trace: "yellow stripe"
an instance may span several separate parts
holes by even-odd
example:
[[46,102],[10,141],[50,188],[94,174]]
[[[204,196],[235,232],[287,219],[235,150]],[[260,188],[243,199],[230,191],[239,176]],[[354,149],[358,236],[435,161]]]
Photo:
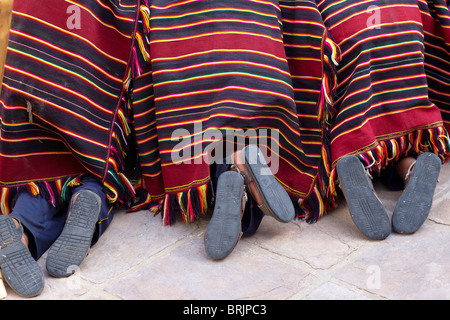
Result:
[[64,29],[51,24],[45,21],[29,15],[24,13],[14,11],[14,14],[19,15],[38,22],[39,23],[46,25],[50,27],[68,35],[71,37],[76,38],[86,43],[100,53],[105,56],[117,62],[127,65],[127,61],[124,61],[117,58],[103,51],[88,40],[80,36],[75,33],[69,32]]
[[[72,90],[34,75],[29,73],[22,70],[17,69],[8,65],[5,65],[5,68],[27,76],[62,90],[70,93],[84,100],[94,107],[108,114],[113,114],[113,112],[105,108],[86,97]],[[109,128],[106,128],[99,125],[70,110],[63,107],[42,99],[37,97],[34,98],[49,104],[57,108],[66,112],[70,113],[75,116],[82,119],[87,122],[103,130],[109,130]],[[19,91],[19,90],[11,88],[10,90]],[[79,108],[84,109],[89,112],[89,110],[81,107]]]
[[154,40],[150,40],[150,44],[161,43],[179,41],[190,40],[203,37],[217,35],[248,35],[254,37],[258,37],[267,38],[276,42],[282,43],[281,37],[279,38],[272,37],[264,34],[257,34],[253,32],[231,31],[215,31],[213,32],[197,34],[196,34],[189,36],[182,37],[176,38],[160,39]]

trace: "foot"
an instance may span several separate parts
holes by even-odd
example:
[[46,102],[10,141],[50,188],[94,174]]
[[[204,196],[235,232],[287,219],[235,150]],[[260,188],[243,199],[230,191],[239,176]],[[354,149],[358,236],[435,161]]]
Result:
[[432,153],[425,153],[420,155],[415,163],[410,167],[411,171],[406,180],[404,192],[400,197],[394,211],[392,219],[392,227],[395,232],[405,234],[410,234],[416,232],[426,220],[429,214],[432,204],[435,189],[440,171],[441,161],[439,157]]
[[385,208],[375,193],[372,183],[365,170],[360,160],[355,156],[347,156],[338,161],[337,170],[344,195],[347,201],[351,217],[357,227],[367,238],[375,240],[383,240],[391,233],[391,225],[390,220]]
[[244,180],[253,198],[263,213],[273,217],[280,222],[287,223],[295,218],[295,210],[291,200],[288,194],[281,184],[276,180],[266,162],[259,148],[255,145],[250,145],[234,155],[234,163],[237,170],[244,178]]
[[67,277],[74,273],[86,256],[90,248],[101,206],[101,200],[99,196],[93,192],[87,190],[83,190],[73,195],[69,209],[69,215],[67,221],[61,234],[48,251],[46,266],[48,273],[55,277]]
[[31,255],[28,249],[22,240],[23,239],[23,228],[19,222],[11,217],[6,215],[0,215],[0,267],[2,271],[4,280],[18,294],[26,298],[34,297],[40,294],[44,287],[44,279],[42,271],[37,263]]
[[215,200],[215,205],[212,217],[206,231],[204,240],[206,253],[213,259],[218,260],[223,259],[229,255],[233,250],[238,242],[242,234],[241,227],[241,220],[247,198],[244,189],[244,182],[242,176],[235,172],[231,171],[227,171],[220,175],[218,180],[217,189]]

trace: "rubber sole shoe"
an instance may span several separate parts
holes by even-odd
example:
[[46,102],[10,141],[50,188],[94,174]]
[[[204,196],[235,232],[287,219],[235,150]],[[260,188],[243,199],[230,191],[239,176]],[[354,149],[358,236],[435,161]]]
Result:
[[239,164],[236,165],[244,179],[249,191],[251,192],[250,183],[254,182],[258,193],[262,199],[262,204],[258,205],[258,206],[264,214],[271,216],[280,222],[285,223],[292,221],[295,217],[295,210],[292,201],[284,188],[276,179],[269,168],[263,155],[257,145],[249,145],[243,149],[244,155],[244,163],[245,167]]
[[424,153],[417,158],[414,169],[406,183],[406,187],[403,193],[400,197],[394,210],[392,221],[392,227],[395,232],[405,234],[410,234],[416,232],[422,225],[428,217],[432,204],[434,194],[441,167],[441,159],[432,153]]
[[336,168],[338,173],[342,189],[348,205],[351,217],[356,226],[367,238],[375,240],[384,240],[391,232],[391,223],[389,217],[385,208],[376,195],[371,181],[366,173],[360,160],[355,156],[347,156],[339,160]]
[[40,294],[44,287],[44,277],[41,269],[30,253],[26,246],[21,241],[23,230],[23,226],[17,229],[12,217],[4,215],[0,215],[0,267],[3,274],[3,278],[13,291],[23,297],[29,298],[34,297]]
[[241,219],[246,200],[243,177],[239,173],[232,171],[227,171],[220,175],[218,181],[213,214],[205,232],[204,240],[205,250],[209,257],[215,260],[220,260],[225,258],[232,252],[239,240],[242,234],[241,225]]
[[99,196],[88,190],[83,190],[74,194],[71,200],[69,211],[69,216],[61,234],[50,248],[47,256],[46,267],[49,274],[55,277],[67,277],[74,273],[87,255],[90,247],[101,207],[101,200]]

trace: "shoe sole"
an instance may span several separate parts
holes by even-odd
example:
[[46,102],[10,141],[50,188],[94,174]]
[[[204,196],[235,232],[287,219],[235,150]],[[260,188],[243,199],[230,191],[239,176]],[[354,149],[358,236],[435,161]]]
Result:
[[415,165],[408,184],[403,193],[400,197],[393,213],[392,224],[393,230],[398,233],[409,234],[416,232],[426,220],[429,214],[431,208],[435,190],[441,167],[441,161],[437,156],[432,153],[426,153],[419,156]]
[[40,294],[44,287],[44,277],[42,271],[37,263],[31,255],[29,251],[21,241],[22,233],[18,231],[12,218],[8,216],[0,216],[0,267],[3,274],[3,278],[13,291],[19,295],[28,298],[34,297]]
[[206,230],[204,239],[205,249],[208,255],[215,260],[220,260],[225,258],[232,252],[239,240],[242,234],[241,226],[242,204],[244,193],[244,186],[243,177],[236,172],[228,171],[220,175],[218,181],[213,214]]
[[61,234],[50,248],[47,257],[46,266],[48,273],[54,277],[67,277],[74,273],[87,255],[90,247],[98,218],[101,204],[101,200],[99,196],[92,192],[87,190],[83,190],[78,193],[78,195],[72,202],[69,209],[70,214]]
[[251,177],[255,184],[260,195],[269,211],[264,213],[273,217],[280,222],[285,223],[292,221],[295,217],[295,210],[291,200],[288,194],[281,184],[276,180],[266,162],[259,148],[255,145],[249,145],[244,150],[244,154],[245,164]]
[[354,223],[364,236],[370,239],[377,240],[384,240],[391,232],[391,222],[384,206],[377,197],[362,165],[360,160],[355,156],[348,156],[340,159],[336,167],[340,181],[349,209],[351,217]]

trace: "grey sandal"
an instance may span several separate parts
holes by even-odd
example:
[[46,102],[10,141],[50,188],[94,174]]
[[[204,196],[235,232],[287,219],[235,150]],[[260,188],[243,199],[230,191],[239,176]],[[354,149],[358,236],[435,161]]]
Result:
[[69,209],[69,216],[61,234],[50,248],[47,256],[46,267],[49,274],[55,277],[67,277],[74,273],[76,269],[82,262],[87,255],[92,241],[101,206],[101,200],[99,196],[93,192],[88,190],[82,190],[73,195]]
[[360,231],[367,237],[374,240],[384,240],[391,232],[391,223],[389,217],[385,208],[376,195],[371,181],[358,157],[352,155],[344,157],[338,161],[336,168],[339,176],[340,184],[347,202],[352,220]]
[[214,210],[212,217],[207,227],[204,239],[205,249],[208,255],[213,259],[218,260],[223,259],[232,252],[242,235],[241,224],[241,220],[247,199],[245,191],[244,181],[242,176],[236,172],[232,171],[228,171],[221,174],[218,179]]
[[12,217],[5,215],[0,215],[0,266],[5,282],[18,294],[26,298],[34,297],[40,294],[44,287],[44,279],[42,271],[37,263],[21,240],[23,233],[23,227],[22,225],[17,229]]
[[244,150],[245,169],[239,169],[236,163],[234,167],[244,178],[245,183],[247,186],[250,193],[251,191],[249,185],[253,181],[262,200],[262,204],[258,205],[258,206],[264,214],[271,216],[280,222],[286,223],[289,222],[295,218],[295,210],[292,201],[286,191],[278,181],[276,180],[266,162],[265,159],[260,150],[256,145],[248,145]]
[[428,217],[432,204],[435,189],[439,175],[441,166],[441,159],[432,153],[422,153],[417,159],[414,165],[414,169],[406,181],[406,187],[403,193],[400,197],[394,210],[392,221],[393,230],[398,233],[407,234],[413,233],[419,229]]

